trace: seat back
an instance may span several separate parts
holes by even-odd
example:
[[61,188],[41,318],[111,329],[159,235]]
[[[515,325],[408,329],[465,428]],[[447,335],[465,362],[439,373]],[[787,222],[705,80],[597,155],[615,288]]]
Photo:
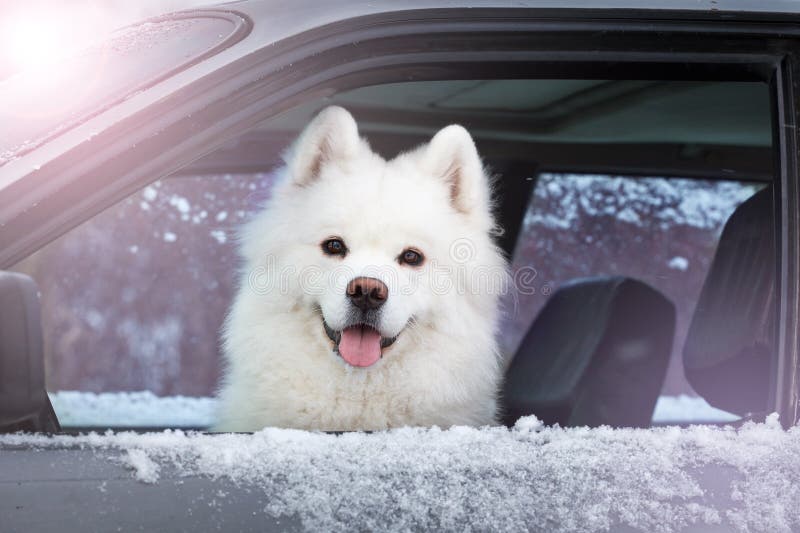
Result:
[[694,313],[683,351],[684,370],[689,383],[710,405],[741,415],[766,411],[770,385],[770,372],[775,338],[776,316],[775,285],[776,273],[772,187],[767,187],[740,205],[726,223]]
[[587,426],[646,427],[650,425],[653,411],[663,383],[671,351],[675,327],[675,309],[672,303],[658,291],[639,281],[624,277],[599,277],[573,281],[555,291],[530,327],[507,371],[503,399],[505,424],[511,425],[521,416],[533,414],[546,423],[567,426]]
[[22,274],[0,271],[0,432],[27,431],[60,431],[59,426],[48,397],[45,386],[44,358],[38,290],[34,280]]

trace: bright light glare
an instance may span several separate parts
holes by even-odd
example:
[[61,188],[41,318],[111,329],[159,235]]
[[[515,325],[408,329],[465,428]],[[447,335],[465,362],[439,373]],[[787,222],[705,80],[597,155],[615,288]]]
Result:
[[0,79],[7,75],[22,71],[49,71],[64,57],[84,48],[113,29],[104,24],[103,13],[92,4],[59,3],[54,1],[42,2],[32,1],[30,6],[22,3],[14,9],[5,10],[0,0]]
[[39,17],[29,17],[17,16],[16,20],[8,21],[5,37],[4,49],[15,70],[25,70],[41,68],[56,60],[69,50],[69,42],[64,24],[59,24],[55,20]]
[[209,0],[0,0],[0,80],[21,71],[37,70],[44,75],[64,57],[105,39],[113,30],[148,17],[175,10],[211,3]]

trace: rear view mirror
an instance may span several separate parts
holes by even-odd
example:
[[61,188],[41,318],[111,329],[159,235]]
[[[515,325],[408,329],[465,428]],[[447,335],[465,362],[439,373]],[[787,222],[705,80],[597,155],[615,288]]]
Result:
[[44,355],[38,289],[34,281],[26,275],[10,272],[0,272],[0,433],[22,431],[58,432],[60,428],[45,388]]

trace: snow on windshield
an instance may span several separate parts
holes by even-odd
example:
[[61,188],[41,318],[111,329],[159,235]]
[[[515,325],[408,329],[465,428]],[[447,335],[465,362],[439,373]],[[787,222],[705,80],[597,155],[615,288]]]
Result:
[[121,461],[142,483],[158,483],[163,476],[199,476],[226,480],[264,492],[264,512],[271,517],[298,517],[305,529],[333,531],[346,530],[573,531],[578,532],[618,530],[621,524],[641,531],[670,532],[704,524],[725,531],[791,531],[800,528],[800,430],[796,427],[784,432],[774,414],[764,424],[746,423],[741,429],[698,426],[685,429],[675,427],[645,430],[543,427],[533,416],[521,419],[513,429],[455,427],[448,430],[408,428],[370,434],[348,433],[339,435],[270,428],[254,434],[209,435],[171,431],[139,435],[132,433],[54,437],[20,434],[0,436],[0,450],[24,446],[43,449],[79,447],[95,450],[99,460]]

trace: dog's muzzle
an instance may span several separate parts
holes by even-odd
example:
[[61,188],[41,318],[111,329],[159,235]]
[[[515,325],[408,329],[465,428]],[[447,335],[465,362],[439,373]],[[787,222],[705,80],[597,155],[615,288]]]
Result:
[[357,367],[369,367],[383,357],[382,350],[396,342],[397,336],[388,338],[381,336],[374,323],[362,321],[355,321],[340,331],[332,329],[323,318],[322,322],[327,336],[334,343],[334,351],[344,360],[351,365]]

